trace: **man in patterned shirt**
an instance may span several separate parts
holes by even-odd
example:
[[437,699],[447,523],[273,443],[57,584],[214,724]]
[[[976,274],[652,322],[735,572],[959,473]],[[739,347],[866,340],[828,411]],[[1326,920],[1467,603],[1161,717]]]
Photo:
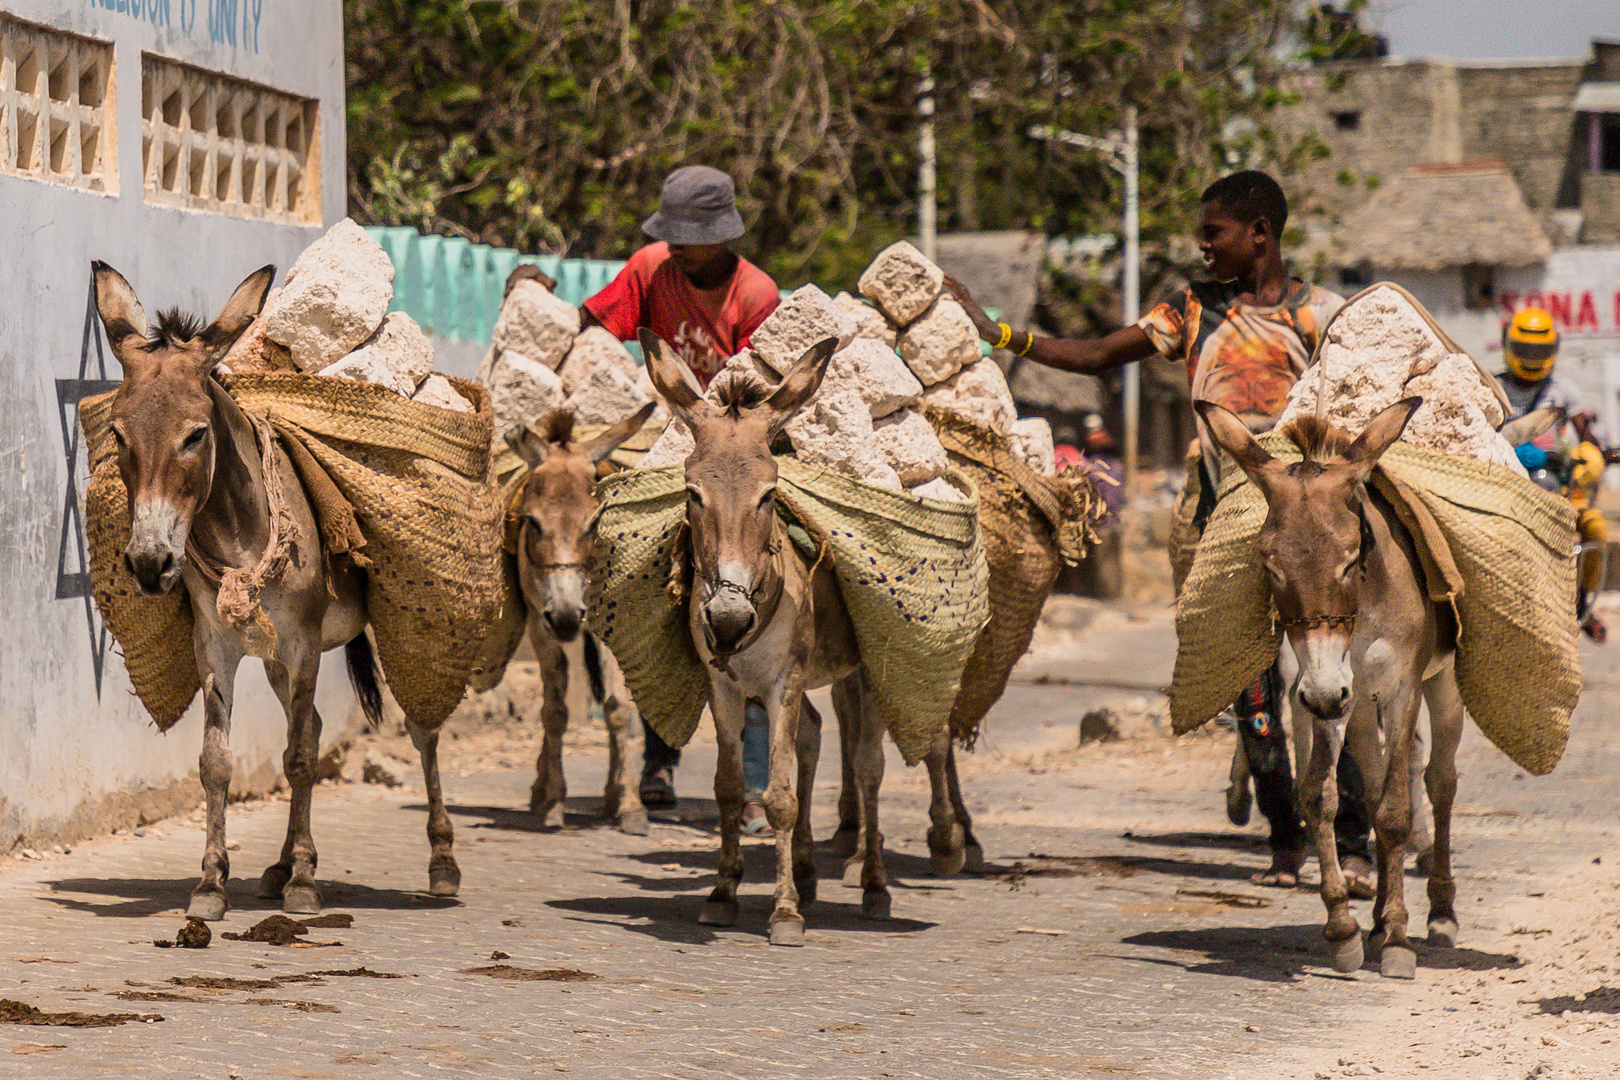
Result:
[[[1287,216],[1287,200],[1274,178],[1249,169],[1219,179],[1202,193],[1196,236],[1211,281],[1192,283],[1135,323],[1095,341],[1043,338],[990,321],[959,282],[947,277],[947,287],[965,307],[983,338],[1055,369],[1097,376],[1157,354],[1185,366],[1194,398],[1211,400],[1234,412],[1257,434],[1273,426],[1317,345],[1321,328],[1344,301],[1338,295],[1290,276],[1281,257],[1280,238]],[[1243,753],[1235,758],[1227,814],[1237,825],[1248,821],[1251,774],[1261,811],[1271,824],[1272,867],[1254,878],[1257,883],[1293,887],[1307,854],[1306,835],[1299,814],[1281,719],[1282,679],[1276,664],[1236,702]],[[1175,514],[1182,543],[1172,539],[1172,560],[1177,589],[1191,563],[1191,552],[1213,505],[1219,479],[1220,457],[1199,419],[1201,457],[1190,473]],[[1354,895],[1371,895],[1365,811],[1358,793],[1342,800],[1338,826],[1341,860]],[[1348,753],[1340,760],[1340,779],[1354,790],[1361,785]]]

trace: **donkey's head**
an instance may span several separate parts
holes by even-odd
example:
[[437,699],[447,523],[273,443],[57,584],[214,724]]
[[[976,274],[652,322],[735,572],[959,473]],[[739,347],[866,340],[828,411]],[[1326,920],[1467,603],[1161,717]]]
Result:
[[714,402],[705,400],[690,369],[655,335],[644,330],[640,335],[652,382],[676,416],[689,426],[696,445],[686,462],[687,514],[701,619],[710,650],[718,656],[730,656],[745,647],[770,619],[784,583],[776,560],[775,501],[778,472],[770,450],[770,441],[819,388],[838,340],[826,339],[809,348],[775,389],[737,371],[721,375],[713,388]]
[[650,403],[587,442],[578,445],[573,441],[575,418],[570,410],[557,410],[543,418],[538,429],[515,429],[506,435],[507,442],[531,470],[522,490],[519,570],[524,596],[557,641],[570,642],[578,635],[586,613],[585,587],[593,553],[597,503],[595,492],[598,465],[621,444],[639,430],[656,405]]
[[1398,439],[1422,399],[1411,396],[1378,413],[1356,439],[1316,417],[1301,417],[1281,429],[1304,455],[1299,462],[1283,462],[1270,455],[1232,412],[1205,400],[1194,403],[1217,445],[1231,455],[1265,497],[1269,513],[1257,539],[1278,613],[1300,665],[1299,697],[1306,708],[1323,719],[1339,719],[1349,707],[1352,689],[1349,649],[1361,600],[1362,571],[1371,552],[1363,486],[1384,452]]
[[111,403],[111,426],[132,515],[131,539],[125,553],[125,564],[145,593],[168,593],[180,578],[188,535],[194,515],[207,502],[212,486],[215,457],[214,408],[206,383],[215,366],[261,310],[276,268],[266,265],[242,281],[213,322],[203,327],[200,320],[174,309],[159,314],[156,327],[149,330],[144,310],[129,283],[109,265],[93,262],[97,306],[111,349],[123,367],[124,381]]

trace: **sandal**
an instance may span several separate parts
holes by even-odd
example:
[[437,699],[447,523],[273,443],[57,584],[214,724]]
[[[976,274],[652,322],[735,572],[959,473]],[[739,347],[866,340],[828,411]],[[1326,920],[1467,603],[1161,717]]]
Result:
[[741,816],[741,829],[743,834],[752,837],[769,839],[776,836],[775,830],[769,823],[765,808],[760,803],[750,802],[744,806]]
[[1353,899],[1368,900],[1376,898],[1376,891],[1372,881],[1372,867],[1369,861],[1359,856],[1347,856],[1341,860],[1341,870],[1345,880],[1348,896]]
[[644,773],[639,784],[639,794],[644,807],[651,809],[665,809],[675,807],[678,801],[673,785],[673,770],[666,767]]

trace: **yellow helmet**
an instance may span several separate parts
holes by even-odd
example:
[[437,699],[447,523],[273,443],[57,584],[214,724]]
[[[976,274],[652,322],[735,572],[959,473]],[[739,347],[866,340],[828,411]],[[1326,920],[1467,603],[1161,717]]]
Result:
[[1507,367],[1514,376],[1528,382],[1540,381],[1550,376],[1557,359],[1559,337],[1551,317],[1547,312],[1538,308],[1527,307],[1517,312],[1503,331],[1503,347]]

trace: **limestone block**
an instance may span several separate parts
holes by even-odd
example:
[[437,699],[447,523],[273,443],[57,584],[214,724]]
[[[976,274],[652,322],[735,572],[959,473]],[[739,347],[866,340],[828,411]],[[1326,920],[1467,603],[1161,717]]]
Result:
[[710,381],[708,390],[704,396],[711,402],[716,402],[716,390],[722,381],[721,376],[730,373],[738,373],[755,378],[769,387],[774,387],[780,384],[783,377],[770,367],[757,352],[746,349],[728,358],[726,362]]
[[911,494],[920,498],[924,498],[947,502],[968,502],[967,496],[943,478],[936,478],[908,489]]
[[846,347],[835,353],[829,364],[822,392],[837,392],[840,387],[852,386],[867,405],[869,413],[875,418],[885,417],[916,403],[922,395],[923,387],[907,366],[892,349],[873,339],[857,337]]
[[[233,345],[218,366],[222,373],[257,373],[269,371],[297,371],[288,348],[268,339],[265,329],[266,321],[261,313],[249,326]],[[271,290],[265,307],[279,295],[279,290]]]
[[840,292],[834,298],[834,303],[847,313],[855,322],[857,339],[866,338],[882,342],[892,349],[896,346],[897,332],[880,310],[846,292]]
[[464,413],[472,413],[473,407],[443,375],[431,374],[423,382],[412,397],[414,401]]
[[403,379],[409,380],[413,386],[420,386],[431,374],[434,357],[434,350],[431,342],[412,317],[400,310],[387,314],[381,327],[359,348],[349,355],[375,355],[391,368]]
[[660,468],[684,463],[695,447],[695,440],[684,422],[677,418],[672,420],[639,463],[640,468]]
[[873,301],[896,326],[906,327],[923,314],[939,295],[943,286],[944,272],[909,242],[901,241],[883,250],[863,273],[858,282],[859,293]]
[[898,336],[898,351],[924,386],[932,386],[952,377],[964,366],[974,363],[981,357],[980,338],[970,318],[960,304],[948,297],[942,297]]
[[949,412],[999,432],[1008,433],[1016,415],[1016,407],[1001,369],[992,359],[984,358],[964,367],[953,377],[927,389],[922,398],[926,406]]
[[648,402],[650,398],[638,388],[633,376],[624,371],[614,359],[602,358],[563,404],[574,413],[577,422],[583,425],[616,423]]
[[298,369],[313,372],[333,363],[367,340],[380,326],[392,297],[393,265],[382,248],[351,220],[345,218],[303,252],[289,273],[277,298],[263,312],[268,337],[288,348]]
[[559,367],[568,353],[580,329],[578,309],[557,297],[536,280],[526,279],[516,283],[505,298],[494,328],[493,343],[497,349],[515,351],[554,370]]
[[894,468],[902,484],[911,487],[942,476],[948,467],[946,452],[928,421],[920,414],[910,409],[905,409],[873,422],[874,445],[887,463]]
[[830,394],[825,388],[784,427],[794,447],[795,456],[804,463],[825,468],[868,483],[898,491],[902,489],[899,475],[876,448],[872,420],[864,403],[852,387]]
[[838,338],[841,348],[856,336],[855,321],[816,285],[810,284],[792,292],[754,332],[751,338],[752,347],[772,370],[784,376],[810,347],[829,337]]
[[417,387],[408,379],[401,376],[379,356],[373,353],[369,355],[363,354],[351,354],[324,368],[318,373],[322,376],[370,383],[384,387],[406,398],[413,397]]
[[1034,417],[1015,421],[1009,427],[1009,439],[1012,450],[1039,475],[1051,477],[1056,475],[1054,438],[1049,424],[1044,418]]
[[1470,457],[1500,465],[1521,473],[1525,472],[1511,445],[1497,430],[1499,421],[1492,421],[1492,415],[1500,415],[1499,402],[1483,385],[1473,361],[1464,354],[1449,353],[1432,368],[1408,380],[1404,394],[1422,396],[1425,402],[1412,417],[1402,437],[1404,441],[1455,456]]
[[634,380],[639,367],[633,357],[614,336],[601,326],[592,326],[580,332],[557,370],[566,391],[572,394],[599,363],[605,361],[615,364]]
[[496,438],[502,438],[511,428],[532,425],[546,414],[562,405],[565,397],[560,379],[551,368],[520,353],[508,350],[502,352],[494,366],[490,387],[495,422],[494,429]]

